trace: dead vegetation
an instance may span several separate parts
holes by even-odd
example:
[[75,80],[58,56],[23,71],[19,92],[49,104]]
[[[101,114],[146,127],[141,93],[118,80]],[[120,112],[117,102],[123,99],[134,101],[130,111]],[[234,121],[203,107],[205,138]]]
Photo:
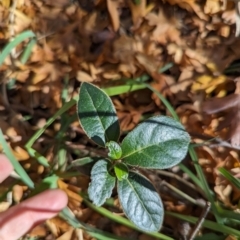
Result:
[[[238,178],[240,174],[239,162],[240,134],[239,118],[240,114],[238,69],[234,69],[232,63],[238,64],[240,57],[240,39],[236,36],[239,32],[238,1],[216,0],[180,0],[97,0],[93,1],[47,0],[22,0],[16,1],[2,0],[0,4],[0,48],[2,48],[17,35],[26,30],[31,30],[37,35],[37,42],[33,47],[29,60],[24,64],[20,61],[24,48],[29,42],[25,41],[13,49],[0,68],[1,84],[0,107],[0,126],[14,154],[34,181],[38,182],[49,170],[38,164],[23,147],[36,130],[43,127],[46,122],[62,105],[61,93],[65,87],[64,79],[68,76],[67,89],[70,98],[77,95],[79,85],[81,81],[93,82],[101,86],[117,86],[124,79],[135,79],[145,74],[149,75],[152,86],[160,92],[170,101],[195,143],[201,143],[214,137],[218,138],[197,149],[199,163],[205,172],[207,181],[217,195],[219,201],[231,210],[238,211],[239,190],[221,176],[217,169],[223,166]],[[120,236],[126,236],[143,240],[152,239],[146,235],[116,224],[96,213],[84,204],[77,192],[86,190],[89,179],[86,171],[83,176],[64,179],[59,182],[59,187],[65,190],[69,197],[69,206],[78,218],[96,227]],[[140,122],[142,117],[152,114],[170,114],[157,96],[147,89],[119,95],[112,97],[124,132],[130,130]],[[79,156],[75,153],[80,151],[82,156],[100,156],[106,154],[92,145],[87,139],[80,128],[77,119],[69,127],[65,136],[69,162]],[[46,226],[40,225],[31,232],[30,236],[40,236],[46,239],[70,239],[74,229],[58,217],[47,221]],[[61,120],[57,120],[35,144],[34,148],[47,158],[49,162],[56,160],[57,145],[54,137],[59,130]],[[185,214],[199,216],[199,211],[175,195],[169,193],[169,189],[161,185],[159,189],[167,210]],[[175,231],[174,236],[179,240],[181,235],[189,235],[182,232],[182,222],[171,217],[166,217],[163,232]],[[153,177],[157,185],[161,178],[167,179],[169,183],[180,189],[186,189],[185,185],[171,176],[166,177],[155,173]],[[13,199],[17,203],[24,198],[28,188],[16,184],[13,189]],[[201,198],[199,191],[193,191],[188,187],[187,193],[196,199]],[[165,74],[158,71],[168,63],[174,64]],[[179,169],[168,171],[185,178]],[[9,183],[6,181],[0,189],[5,190]],[[0,208],[4,210],[10,206],[2,203]],[[192,163],[186,160],[186,165],[193,169]],[[77,232],[84,235],[83,239],[91,239],[82,232]],[[75,113],[73,108],[69,115]]]

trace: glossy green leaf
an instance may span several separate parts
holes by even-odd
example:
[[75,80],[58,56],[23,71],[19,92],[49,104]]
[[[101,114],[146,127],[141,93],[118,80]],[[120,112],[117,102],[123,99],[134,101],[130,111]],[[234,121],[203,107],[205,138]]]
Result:
[[3,134],[2,130],[0,128],[0,146],[2,147],[2,151],[4,152],[11,163],[13,167],[16,172],[20,177],[21,180],[30,188],[34,189],[34,183],[28,175],[17,159],[15,157],[13,154],[13,153],[6,141]]
[[43,179],[41,182],[37,183],[34,189],[30,194],[29,197],[31,196],[31,197],[36,195],[48,189],[54,189],[58,188],[58,181],[59,177],[56,175],[54,174],[50,176]]
[[114,171],[118,180],[121,181],[124,179],[127,179],[128,177],[128,167],[123,163],[117,163],[114,167]]
[[139,228],[145,231],[153,232],[159,230],[162,224],[164,211],[162,203],[160,198],[157,192],[151,183],[143,176],[133,172],[130,172],[128,178],[118,182],[118,193],[120,202],[125,213],[128,218]]
[[107,143],[106,146],[107,146],[109,151],[108,155],[112,160],[116,160],[121,158],[122,154],[122,150],[120,146],[117,142],[111,141]]
[[10,42],[3,48],[1,53],[0,54],[0,66],[2,65],[6,58],[17,45],[24,41],[28,38],[36,37],[35,36],[35,35],[32,31],[28,30],[21,33],[14,38],[13,41]]
[[106,199],[110,197],[112,193],[112,191],[115,185],[115,180],[116,178],[109,174],[108,171],[108,161],[104,160],[99,160],[93,167],[91,171],[91,182],[88,189],[89,198],[95,205],[100,206],[106,201]]
[[89,83],[83,82],[80,88],[79,97],[77,107],[77,111],[80,123],[83,129],[86,133],[88,137],[92,139],[93,141],[101,146],[105,146],[106,142],[113,141],[117,141],[119,137],[120,129],[118,120],[115,109],[112,103],[110,98],[108,97],[106,93],[97,87]]
[[185,157],[187,153],[190,140],[189,135],[184,128],[181,123],[169,117],[163,116],[155,116],[147,120],[139,125],[125,137],[122,143],[121,147],[123,152],[122,156],[122,160],[127,164],[140,167],[156,169],[164,169],[169,168],[179,163]]

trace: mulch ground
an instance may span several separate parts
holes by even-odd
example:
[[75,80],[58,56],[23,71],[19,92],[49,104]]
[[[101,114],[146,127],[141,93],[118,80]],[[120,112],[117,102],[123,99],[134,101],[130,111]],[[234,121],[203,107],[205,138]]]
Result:
[[[21,64],[21,56],[29,41],[25,41],[13,49],[0,68],[1,83],[0,108],[0,126],[15,156],[26,170],[31,178],[37,183],[45,176],[48,170],[38,164],[23,147],[36,130],[43,127],[46,122],[62,105],[61,94],[66,87],[69,98],[76,96],[81,82],[92,82],[102,87],[115,86],[123,83],[122,79],[135,79],[145,74],[149,75],[151,85],[165,96],[173,106],[195,143],[200,143],[218,136],[211,144],[197,148],[198,157],[209,184],[221,202],[230,209],[236,210],[240,192],[218,174],[217,168],[224,167],[235,175],[239,176],[240,125],[239,80],[240,39],[236,36],[239,32],[238,11],[238,3],[233,1],[208,0],[204,1],[184,0],[94,0],[90,1],[82,0],[77,1],[63,0],[22,0],[18,1],[2,0],[0,4],[0,50],[19,33],[31,29],[36,35],[37,41],[26,64]],[[144,240],[153,238],[112,222],[98,214],[84,204],[76,192],[86,190],[89,182],[89,169],[79,169],[81,176],[62,180],[59,186],[69,194],[69,206],[79,219],[96,227],[120,236]],[[114,96],[112,99],[117,111],[123,133],[132,129],[145,117],[155,114],[171,115],[156,95],[146,88],[141,90]],[[146,172],[160,192],[166,210],[192,215],[199,216],[201,209],[196,208],[173,193],[160,181],[164,180],[196,199],[203,199],[200,193],[185,185],[189,178],[176,167],[165,172],[151,171]],[[66,145],[68,162],[86,156],[103,156],[107,153],[88,140],[76,120],[70,125],[62,142]],[[40,236],[46,239],[71,239],[73,228],[57,217],[34,229],[29,236]],[[57,145],[55,137],[61,125],[58,118],[36,142],[33,147],[51,162],[56,160]],[[188,223],[166,216],[162,232],[177,239],[184,239],[192,229]],[[26,186],[19,184],[12,189],[15,203],[25,198],[28,190]],[[170,63],[174,65],[165,72],[160,74],[160,69]],[[193,170],[192,162],[187,158],[184,163]],[[85,239],[91,239],[85,232],[77,232]],[[6,189],[11,179],[1,185],[1,190]],[[184,181],[180,182],[173,176],[180,176]],[[69,117],[75,113],[74,108],[69,113]],[[2,210],[10,207],[5,204]],[[119,205],[115,196],[116,206]]]

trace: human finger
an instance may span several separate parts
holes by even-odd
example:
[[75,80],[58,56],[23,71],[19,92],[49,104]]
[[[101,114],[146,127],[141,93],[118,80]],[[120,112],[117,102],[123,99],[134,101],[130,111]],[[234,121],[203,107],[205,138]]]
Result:
[[17,239],[22,236],[35,226],[47,219],[52,218],[67,205],[67,196],[62,190],[57,189],[53,190],[48,190],[33,197],[11,208],[5,212],[0,215],[0,240],[13,240]]
[[10,162],[5,155],[1,154],[0,155],[0,183],[6,178],[9,176],[13,169],[13,168]]

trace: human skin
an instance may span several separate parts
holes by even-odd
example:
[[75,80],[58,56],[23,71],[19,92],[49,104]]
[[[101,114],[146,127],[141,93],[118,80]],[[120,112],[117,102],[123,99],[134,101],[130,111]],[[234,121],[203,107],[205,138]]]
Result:
[[[35,196],[24,201],[17,205],[12,207],[4,212],[0,213],[0,240],[16,240],[22,236],[35,226],[46,220],[51,218],[58,214],[67,204],[67,196],[64,191],[57,189],[45,191]],[[7,178],[13,169],[12,165],[4,155],[0,155],[0,183],[6,178]]]

